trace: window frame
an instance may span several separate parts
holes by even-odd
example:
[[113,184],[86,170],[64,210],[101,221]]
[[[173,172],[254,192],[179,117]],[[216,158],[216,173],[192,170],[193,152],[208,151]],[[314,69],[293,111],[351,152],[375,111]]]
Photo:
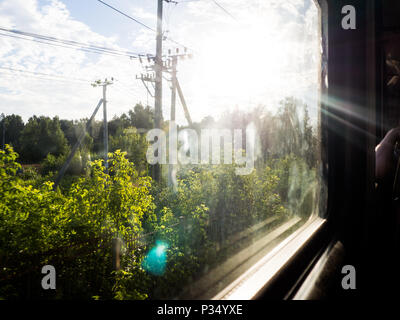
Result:
[[[334,271],[329,274],[331,285],[328,297],[339,298],[358,298],[364,295],[369,297],[379,291],[380,285],[371,283],[371,272],[375,272],[380,265],[379,253],[386,244],[377,241],[378,235],[385,233],[385,229],[380,229],[376,222],[384,216],[377,209],[375,186],[375,147],[378,142],[379,132],[379,112],[383,107],[380,97],[382,92],[381,56],[379,32],[381,25],[381,2],[377,0],[366,1],[352,0],[347,3],[356,9],[356,29],[346,30],[342,28],[342,7],[346,4],[333,0],[319,0],[321,11],[321,27],[327,37],[326,46],[327,70],[329,70],[329,83],[325,88],[322,80],[321,127],[321,137],[323,165],[323,171],[328,183],[328,199],[325,218],[326,222],[319,232],[311,236],[305,245],[287,264],[283,265],[270,284],[266,285],[263,291],[253,297],[260,299],[292,299],[296,297],[296,292],[309,276],[315,276],[314,270],[320,275],[325,273],[324,263],[320,263],[332,243],[339,241],[343,246],[342,256],[333,267]],[[340,283],[341,269],[345,265],[353,265],[357,272],[357,290],[343,290]]]

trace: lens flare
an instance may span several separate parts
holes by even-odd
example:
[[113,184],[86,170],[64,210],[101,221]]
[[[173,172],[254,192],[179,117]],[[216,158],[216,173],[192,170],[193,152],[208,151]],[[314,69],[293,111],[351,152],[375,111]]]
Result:
[[163,275],[165,271],[167,259],[167,250],[169,246],[166,242],[160,241],[156,241],[156,245],[151,249],[143,261],[142,266],[148,273],[159,276]]

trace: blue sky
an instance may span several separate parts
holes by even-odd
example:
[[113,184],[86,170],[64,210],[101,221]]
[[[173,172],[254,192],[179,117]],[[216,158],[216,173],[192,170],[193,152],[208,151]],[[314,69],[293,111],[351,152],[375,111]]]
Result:
[[[139,34],[142,27],[104,5],[96,0],[62,0],[71,14],[71,17],[88,25],[93,31],[108,37],[118,36],[118,43],[123,47],[127,47],[130,49],[135,49],[131,47],[135,37]],[[152,28],[156,30],[156,23],[155,19],[156,9],[156,1],[142,0],[109,0],[105,2],[118,9],[136,18],[140,21]],[[149,15],[142,14],[140,18],[135,16],[139,10]],[[41,0],[42,3],[48,2],[48,0]],[[141,48],[136,48],[141,52]]]
[[[318,84],[319,41],[318,36],[317,10],[312,0],[250,0],[218,0],[237,19],[233,19],[209,0],[199,0],[175,5],[166,3],[164,7],[164,34],[194,50],[194,60],[179,61],[179,78],[193,119],[200,120],[209,114],[217,118],[227,109],[240,108],[247,110],[261,104],[273,110],[285,96],[293,95],[306,101],[310,106],[311,115],[316,115]],[[0,112],[21,114],[25,121],[32,115],[45,115],[71,119],[89,117],[101,94],[101,89],[90,87],[90,82],[99,79],[113,77],[117,80],[108,90],[110,117],[126,112],[138,102],[153,104],[142,83],[134,78],[143,71],[139,62],[125,57],[113,57],[86,53],[81,51],[48,46],[28,41],[19,40],[0,35]],[[155,34],[94,0],[0,0],[0,27],[19,30],[123,50],[154,53],[155,43]],[[156,0],[104,0],[109,4],[132,16],[155,29]],[[165,119],[169,119],[170,97],[169,83],[164,80],[163,101],[163,111]],[[38,72],[71,79],[79,78],[86,81],[49,80],[44,76],[35,76],[27,72]],[[185,122],[182,110],[178,104],[177,122]],[[175,48],[175,44],[165,40],[164,49]],[[23,72],[7,70],[1,67],[27,71]]]

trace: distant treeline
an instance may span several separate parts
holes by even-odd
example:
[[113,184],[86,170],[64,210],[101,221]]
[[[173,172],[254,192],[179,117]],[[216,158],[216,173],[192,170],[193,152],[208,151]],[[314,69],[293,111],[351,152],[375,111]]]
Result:
[[[249,123],[254,122],[259,137],[260,147],[259,158],[265,160],[270,157],[278,157],[284,154],[292,153],[299,156],[304,156],[310,167],[314,167],[317,157],[317,137],[310,120],[307,106],[293,98],[287,98],[281,102],[276,112],[267,111],[261,106],[249,112],[238,110],[227,112],[218,120],[208,115],[202,121],[193,123],[194,129],[198,130],[212,127],[234,129],[245,129]],[[9,144],[20,155],[19,160],[22,164],[41,164],[44,174],[59,169],[87,123],[88,119],[68,120],[43,116],[32,116],[25,124],[19,115],[6,115],[4,119],[5,131],[5,144]],[[148,171],[145,155],[147,146],[146,138],[140,132],[153,128],[154,122],[154,110],[150,107],[137,104],[129,112],[115,117],[108,122],[109,148],[110,152],[120,149],[127,152],[128,159],[136,164],[139,170]],[[86,161],[102,158],[104,153],[103,138],[104,125],[102,121],[93,121],[92,125],[76,156],[75,162],[69,171],[70,175],[78,173],[86,166]],[[0,142],[3,142],[3,130],[0,130]],[[168,128],[168,121],[163,121],[163,127]]]

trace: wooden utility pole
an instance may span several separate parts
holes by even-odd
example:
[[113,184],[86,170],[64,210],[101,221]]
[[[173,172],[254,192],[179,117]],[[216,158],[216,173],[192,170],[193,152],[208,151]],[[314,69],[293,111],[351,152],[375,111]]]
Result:
[[[162,27],[163,5],[163,0],[158,0],[157,15],[157,24],[156,45],[155,68],[155,120],[154,127],[160,129],[161,129],[162,109],[162,74],[163,70],[162,53]],[[160,165],[156,164],[154,167],[154,173],[153,171],[154,180],[160,181]]]
[[0,115],[2,116],[2,131],[3,129],[2,134],[2,149],[5,150],[5,131],[6,133],[5,126],[5,119],[6,119],[4,114]]
[[177,75],[176,77],[177,69],[177,56],[173,56],[172,59],[171,81],[171,113],[170,117],[171,121],[175,121],[176,117],[176,93]]
[[102,86],[103,88],[103,125],[104,129],[103,136],[104,154],[105,170],[106,174],[108,171],[108,130],[107,111],[107,107],[106,92],[107,86],[113,84],[113,78],[111,78],[111,81],[107,80],[107,77],[102,83],[100,79],[96,81],[92,84],[93,87]]
[[[140,79],[143,83],[148,93],[153,96],[147,84],[145,83],[151,83],[154,87],[154,115],[155,119],[154,124],[154,128],[161,129],[162,121],[162,88],[163,70],[170,72],[164,64],[162,54],[162,46],[163,36],[162,32],[163,10],[163,2],[178,4],[178,2],[171,0],[158,0],[157,11],[156,49],[156,53],[155,57],[147,55],[148,63],[152,60],[154,61],[154,66],[145,66],[146,70],[152,70],[155,76],[152,74],[147,73],[147,75],[141,74],[140,76],[136,76],[136,79]],[[178,88],[179,96],[183,105],[184,105],[185,115],[191,126],[191,121],[184,98],[176,77],[176,66],[178,56],[186,56],[186,47],[185,49],[185,54],[181,55],[177,54],[173,60],[173,69],[172,73],[174,78],[172,86],[171,109],[171,121],[175,120],[176,89]],[[156,164],[152,167],[153,169],[152,177],[156,181],[160,181],[161,175],[161,168],[160,164]],[[139,55],[139,59],[142,65],[143,65],[142,57],[145,55]],[[177,53],[179,52],[177,48]]]
[[108,125],[107,121],[106,100],[106,87],[111,84],[114,79],[112,77],[110,82],[106,78],[104,82],[100,80],[95,81],[92,85],[94,87],[103,86],[103,98],[99,100],[99,101],[94,111],[83,130],[74,146],[73,147],[67,159],[64,163],[57,176],[55,182],[53,186],[53,190],[56,190],[71,162],[78,148],[82,143],[87,133],[91,127],[91,125],[101,105],[103,105],[104,129],[104,152],[106,173],[108,170]]
[[113,83],[109,81],[108,82],[106,78],[104,82],[100,84],[103,88],[103,114],[104,132],[103,136],[104,146],[104,153],[105,169],[107,173],[108,171],[108,128],[107,113],[107,109],[106,90],[108,85],[112,84]]
[[194,56],[191,54],[187,54],[185,49],[185,53],[181,54],[180,55],[178,47],[175,54],[171,54],[171,50],[168,51],[168,59],[165,64],[165,70],[171,74],[171,117],[171,121],[175,121],[176,117],[176,92],[178,91],[179,98],[182,104],[184,110],[185,118],[187,119],[189,126],[192,126],[192,122],[188,108],[181,88],[177,76],[177,70],[178,58],[183,59],[186,57],[190,59]]
[[[171,107],[170,120],[171,122],[175,122],[176,116],[176,82],[177,78],[176,76],[177,70],[176,65],[177,67],[177,56],[173,56],[172,58],[171,75]],[[175,169],[175,165],[172,163],[170,158],[170,162],[168,170],[168,184],[171,188],[173,185],[173,173]]]
[[[192,127],[192,122],[186,103],[185,99],[177,78],[177,68],[178,58],[183,59],[186,57],[192,58],[192,54],[187,54],[185,48],[185,53],[179,55],[179,50],[177,47],[176,53],[172,55],[170,49],[168,53],[169,55],[168,61],[165,64],[166,71],[171,74],[171,108],[170,121],[175,123],[176,117],[176,93],[178,90],[179,97],[184,110],[184,113],[190,127]],[[168,170],[168,185],[171,186],[173,185],[173,173],[175,168],[174,164],[170,163]]]

